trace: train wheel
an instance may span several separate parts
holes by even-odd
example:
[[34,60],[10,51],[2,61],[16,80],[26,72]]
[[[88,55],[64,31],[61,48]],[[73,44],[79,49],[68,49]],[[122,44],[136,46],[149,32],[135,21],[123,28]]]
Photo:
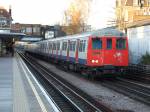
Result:
[[95,78],[97,74],[97,72],[95,71],[91,71],[90,76],[90,78],[92,81],[96,79]]
[[70,71],[74,71],[75,65],[73,64],[69,64],[69,67]]

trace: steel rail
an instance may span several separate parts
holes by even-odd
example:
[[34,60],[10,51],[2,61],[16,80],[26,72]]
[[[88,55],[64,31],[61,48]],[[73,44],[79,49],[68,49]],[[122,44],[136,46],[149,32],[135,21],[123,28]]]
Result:
[[133,82],[118,78],[114,81],[106,81],[103,83],[101,84],[116,91],[126,95],[134,99],[144,103],[148,105],[150,105],[150,88],[143,86],[139,84],[137,84]]

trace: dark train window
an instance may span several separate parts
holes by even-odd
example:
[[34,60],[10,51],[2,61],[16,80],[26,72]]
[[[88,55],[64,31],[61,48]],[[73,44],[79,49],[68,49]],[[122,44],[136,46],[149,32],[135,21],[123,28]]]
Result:
[[65,51],[67,50],[67,42],[63,42],[62,46],[62,50]]
[[117,49],[125,49],[126,47],[126,40],[124,39],[117,39],[116,46]]
[[102,40],[99,38],[93,38],[92,41],[92,49],[102,49]]
[[107,39],[107,49],[112,49],[112,39]]

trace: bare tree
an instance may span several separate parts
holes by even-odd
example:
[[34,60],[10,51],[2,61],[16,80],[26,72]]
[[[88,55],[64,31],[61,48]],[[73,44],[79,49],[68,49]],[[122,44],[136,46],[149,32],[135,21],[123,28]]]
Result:
[[64,26],[66,26],[65,30],[64,28],[65,32],[67,32],[69,34],[75,34],[81,32],[83,32],[84,31],[87,24],[88,15],[89,15],[90,4],[91,0],[74,0],[70,5],[68,9],[64,12]]

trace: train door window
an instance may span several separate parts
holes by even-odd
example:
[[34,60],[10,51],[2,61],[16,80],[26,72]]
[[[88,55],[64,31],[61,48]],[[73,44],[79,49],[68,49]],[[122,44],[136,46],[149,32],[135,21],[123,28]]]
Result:
[[100,38],[92,38],[92,49],[102,49],[102,39]]
[[79,46],[79,51],[81,52],[85,52],[85,50],[86,40],[81,40]]
[[50,45],[52,51],[53,44],[52,46],[52,42]]
[[62,46],[62,50],[65,51],[67,50],[67,42],[63,42]]
[[49,50],[51,50],[51,43],[49,43]]
[[49,50],[51,50],[51,44],[49,42]]
[[71,43],[73,42],[70,42],[69,45],[69,51],[73,50],[72,49],[72,44]]
[[124,39],[119,38],[118,40],[117,38],[116,44],[116,48],[119,49],[125,49],[126,47],[126,40]]
[[44,52],[46,52],[46,44],[44,42],[43,46],[44,48]]
[[106,42],[107,46],[107,49],[112,49],[112,39],[107,39],[107,44]]
[[56,43],[53,43],[53,50],[56,50]]
[[57,46],[57,50],[60,50],[60,43],[58,41]]
[[70,52],[71,51],[75,51],[75,47],[76,43],[75,41],[71,41],[69,47]]
[[79,45],[79,50],[81,53],[82,49],[82,40],[80,40]]
[[76,45],[76,41],[73,41],[73,51],[75,51]]
[[86,40],[84,40],[83,43],[83,52],[85,52],[86,42]]
[[62,50],[64,50],[64,41],[62,44]]

